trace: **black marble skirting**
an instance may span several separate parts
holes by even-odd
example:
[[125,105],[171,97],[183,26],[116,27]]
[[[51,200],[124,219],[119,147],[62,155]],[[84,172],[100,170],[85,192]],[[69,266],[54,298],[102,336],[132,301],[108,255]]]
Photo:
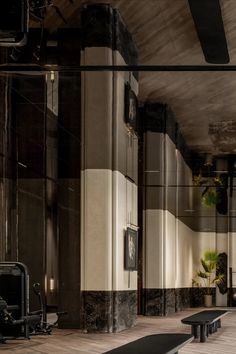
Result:
[[[192,308],[193,307],[204,306],[204,295],[208,294],[207,293],[207,289],[205,288],[191,288],[191,300],[190,304]],[[212,304],[215,305],[216,303],[216,289],[214,288],[211,289],[212,299]]]
[[137,291],[116,291],[114,292],[113,293],[113,332],[119,332],[128,328],[132,327],[136,324],[137,314]]
[[[170,289],[143,289],[143,311],[144,315],[155,316],[165,316],[172,313],[177,312],[189,307],[197,307],[204,306],[204,296],[207,292],[206,288],[175,288]],[[213,305],[215,304],[216,292],[214,288],[212,289],[213,301]]]
[[135,325],[137,316],[137,291],[83,291],[82,294],[83,302],[81,320],[82,328],[89,332],[119,332]]

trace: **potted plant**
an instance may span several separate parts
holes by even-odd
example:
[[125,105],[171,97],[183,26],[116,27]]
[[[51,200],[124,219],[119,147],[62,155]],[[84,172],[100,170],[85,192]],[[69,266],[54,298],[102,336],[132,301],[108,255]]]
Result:
[[219,274],[219,272],[216,273],[217,265],[219,256],[217,252],[213,250],[209,250],[205,251],[203,256],[200,260],[202,267],[202,269],[198,270],[196,276],[193,280],[193,285],[206,288],[206,293],[204,296],[204,302],[206,307],[211,307],[212,305],[212,286],[215,285],[219,285],[223,282],[224,278],[224,274]]
[[209,208],[214,207],[218,205],[220,205],[222,197],[222,190],[224,190],[224,187],[225,183],[223,177],[219,176],[217,176],[213,178],[212,177],[208,178],[204,178],[200,175],[196,176],[193,176],[193,181],[194,185],[199,186],[205,186],[205,187],[201,195],[201,199],[202,205]]
[[202,194],[201,199],[203,205],[207,207],[212,207],[216,205],[219,201],[219,198],[215,187],[206,187]]

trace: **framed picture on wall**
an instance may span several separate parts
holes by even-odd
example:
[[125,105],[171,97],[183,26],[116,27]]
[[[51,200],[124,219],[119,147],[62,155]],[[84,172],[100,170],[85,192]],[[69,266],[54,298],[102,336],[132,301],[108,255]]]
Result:
[[128,227],[125,234],[125,270],[137,270],[138,266],[138,231],[132,229]]
[[137,124],[138,108],[138,104],[137,97],[134,92],[131,88],[129,83],[128,82],[125,86],[125,121],[129,128],[130,128],[134,131],[137,131]]

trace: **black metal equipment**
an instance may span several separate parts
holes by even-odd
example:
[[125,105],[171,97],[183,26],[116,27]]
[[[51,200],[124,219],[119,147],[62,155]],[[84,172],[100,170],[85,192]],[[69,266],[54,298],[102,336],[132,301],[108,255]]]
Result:
[[9,0],[5,1],[1,1],[0,4],[0,46],[9,47],[16,47],[25,45],[27,41],[27,37],[29,17],[29,9],[28,0]]
[[46,319],[46,310],[47,306],[43,303],[40,288],[40,284],[36,282],[33,286],[34,294],[38,297],[39,301],[39,310],[35,311],[29,313],[30,316],[40,316],[40,320],[33,326],[30,327],[30,334],[34,335],[43,334],[51,334],[53,328],[57,326],[60,317],[66,314],[66,312],[58,312],[56,313],[57,317],[56,321],[52,323],[48,323],[45,319]]
[[38,283],[34,284],[34,291],[39,299],[39,310],[31,312],[29,312],[29,278],[27,269],[24,264],[17,262],[0,262],[0,342],[4,342],[7,338],[16,338],[21,337],[28,338],[32,335],[43,334],[51,334],[52,329],[57,324],[59,317],[65,314],[65,312],[57,312],[57,321],[51,324],[44,321],[46,311],[46,307],[43,303],[40,291],[40,284]]
[[5,300],[0,297],[0,325],[1,329],[0,336],[0,342],[4,342],[7,338],[6,334],[4,334],[4,332],[8,331],[8,335],[14,335],[15,338],[15,336],[16,330],[20,328],[24,328],[24,336],[29,339],[30,328],[34,328],[36,326],[40,319],[41,318],[37,315],[24,316],[23,318],[17,320],[12,316],[10,311],[14,306],[9,307],[5,301]]
[[[29,311],[29,298],[28,275],[27,267],[23,264],[18,262],[0,262],[0,295],[4,300],[7,304],[7,310],[11,313],[13,320],[20,320],[24,318],[28,315]],[[9,321],[4,323],[2,321],[0,324],[0,331],[4,337],[6,336],[17,337],[22,336],[28,338],[28,327],[27,323],[14,324],[13,327]]]

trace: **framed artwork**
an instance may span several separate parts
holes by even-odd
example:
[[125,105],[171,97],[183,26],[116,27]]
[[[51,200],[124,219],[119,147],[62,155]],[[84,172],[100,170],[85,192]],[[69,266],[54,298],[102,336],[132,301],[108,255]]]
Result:
[[128,126],[134,131],[138,130],[137,129],[137,122],[138,108],[138,104],[137,97],[134,92],[133,90],[132,92],[130,85],[127,83],[125,86],[125,121]]
[[128,227],[125,234],[125,270],[137,270],[138,266],[138,231],[132,229]]

